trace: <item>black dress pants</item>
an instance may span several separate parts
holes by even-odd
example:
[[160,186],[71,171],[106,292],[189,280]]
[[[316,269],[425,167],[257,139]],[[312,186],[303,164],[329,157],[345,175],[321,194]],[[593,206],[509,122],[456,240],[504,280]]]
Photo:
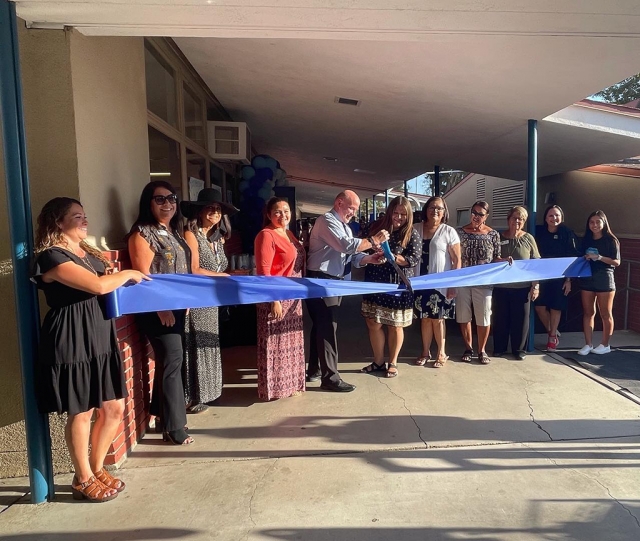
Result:
[[527,342],[529,331],[530,302],[529,297],[530,287],[520,288],[493,287],[493,327],[494,353],[505,353],[511,340],[511,350],[514,355],[520,352],[526,352]]
[[182,429],[186,426],[186,410],[184,390],[182,376],[182,368],[184,356],[183,343],[185,316],[185,310],[174,310],[175,324],[171,327],[162,326],[157,313],[140,314],[137,319],[142,330],[149,340],[153,349],[155,358],[155,373],[150,410],[150,414],[160,417],[163,427],[163,431],[170,432]]
[[322,383],[332,382],[337,383],[341,380],[338,368],[337,322],[336,313],[341,301],[341,297],[309,299],[305,301],[312,323],[310,335],[310,351],[307,374],[314,375],[320,368]]

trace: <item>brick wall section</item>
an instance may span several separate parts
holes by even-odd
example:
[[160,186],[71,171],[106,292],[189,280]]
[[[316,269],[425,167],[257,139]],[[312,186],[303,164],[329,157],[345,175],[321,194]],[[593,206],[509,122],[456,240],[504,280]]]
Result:
[[[117,337],[124,364],[128,395],[125,400],[125,409],[122,421],[105,461],[105,466],[111,467],[120,465],[130,451],[144,435],[149,423],[149,418],[148,414],[151,389],[153,382],[155,364],[151,347],[147,340],[141,335],[135,323],[134,317],[129,315],[121,317],[116,319]],[[119,270],[130,268],[130,261],[126,250],[107,252],[107,256]]]
[[[626,297],[626,292],[623,288],[627,285],[627,273],[629,268],[630,273],[629,280],[629,287],[633,289],[640,290],[640,239],[620,238],[621,248],[621,255],[622,265],[615,271],[616,278],[616,282],[619,292],[616,296],[614,311],[614,317],[616,322],[620,322],[617,328],[622,328],[624,324],[624,308]],[[627,322],[628,329],[636,332],[640,332],[640,292],[629,291],[628,319]],[[627,263],[631,261],[637,262],[627,266]]]

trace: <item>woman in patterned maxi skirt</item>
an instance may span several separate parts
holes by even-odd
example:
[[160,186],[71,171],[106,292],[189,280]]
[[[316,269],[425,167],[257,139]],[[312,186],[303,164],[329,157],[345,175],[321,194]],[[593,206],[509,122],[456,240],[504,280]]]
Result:
[[[185,357],[183,378],[187,413],[202,413],[208,409],[207,404],[219,398],[222,392],[222,372],[217,307],[190,309],[185,320]],[[221,195],[216,189],[207,188],[200,191],[197,202],[182,202],[181,207],[188,221],[185,239],[191,249],[192,258],[191,265],[193,274],[212,276],[229,276],[223,272],[228,267],[228,261],[224,251],[224,243],[231,235],[231,228],[227,216],[238,211],[234,207],[221,201]]]
[[[279,399],[300,394],[305,390],[305,364],[302,307],[301,300],[292,300],[257,304],[258,334],[258,353],[257,358],[258,380],[258,397],[263,400]],[[258,275],[274,276],[301,277],[304,266],[305,256],[304,248],[288,228],[291,217],[291,213],[287,200],[274,197],[268,201],[265,210],[265,219],[264,228],[255,239],[256,270]]]

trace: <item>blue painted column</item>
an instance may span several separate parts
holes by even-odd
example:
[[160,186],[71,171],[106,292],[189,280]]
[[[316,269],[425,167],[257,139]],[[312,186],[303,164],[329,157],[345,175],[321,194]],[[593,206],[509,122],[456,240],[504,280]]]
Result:
[[372,206],[373,220],[376,220],[377,218],[376,199],[376,195],[373,195],[372,198]]
[[32,503],[40,503],[53,497],[54,491],[51,457],[51,448],[48,417],[39,413],[36,405],[34,386],[34,365],[40,323],[36,290],[30,280],[30,263],[33,252],[33,237],[25,138],[15,5],[7,0],[0,0],[0,122],[2,130],[7,198],[7,208],[10,230],[18,337],[22,374],[23,399],[24,405],[31,498]]
[[[537,121],[530,119],[528,122],[528,164],[527,187],[526,204],[529,215],[527,229],[530,234],[535,235],[537,199],[537,179],[538,157],[538,144]],[[535,310],[532,303],[530,318],[530,325],[528,345],[528,351],[532,352],[534,349],[535,325]]]
[[440,167],[441,166],[437,165],[434,168],[434,196],[439,197],[441,196],[440,173]]

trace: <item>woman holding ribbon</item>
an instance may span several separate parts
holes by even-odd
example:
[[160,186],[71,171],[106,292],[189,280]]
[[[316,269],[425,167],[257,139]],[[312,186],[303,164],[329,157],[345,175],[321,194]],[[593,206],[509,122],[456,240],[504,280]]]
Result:
[[[201,413],[209,409],[206,403],[215,401],[222,393],[222,371],[217,307],[190,309],[186,316],[185,331],[184,388],[187,413]],[[196,202],[183,201],[180,205],[183,214],[187,219],[187,228],[184,237],[191,251],[191,271],[195,274],[207,276],[228,276],[225,272],[228,265],[228,261],[224,251],[224,242],[232,235],[228,216],[237,212],[237,208],[223,202],[221,193],[213,188],[204,188],[199,193]]]
[[[152,181],[144,187],[140,199],[139,214],[128,236],[128,247],[132,265],[136,269],[147,274],[185,274],[190,272],[191,256],[189,247],[183,237],[183,224],[175,188],[166,181]],[[185,310],[180,309],[138,314],[136,319],[140,328],[150,341],[154,352],[156,366],[150,412],[162,426],[163,440],[178,445],[192,444],[194,440],[186,431],[186,412],[182,377]]]
[[[590,264],[592,277],[580,279],[581,293],[583,312],[583,327],[585,339],[585,344],[577,353],[581,355],[586,355],[592,352],[596,354],[605,354],[611,351],[609,342],[614,330],[614,321],[612,311],[616,288],[613,270],[621,264],[620,249],[620,243],[611,230],[608,220],[604,212],[600,210],[596,210],[589,215],[582,243],[582,252]],[[603,325],[602,339],[600,344],[594,348],[592,344],[596,306],[597,305]]]
[[[575,257],[579,255],[576,245],[575,233],[564,224],[564,215],[562,209],[557,205],[552,205],[545,210],[543,224],[537,227],[535,240],[542,258]],[[548,335],[546,349],[551,352],[555,351],[559,343],[559,336],[558,328],[563,310],[567,309],[567,297],[571,291],[571,278],[547,280],[540,282],[540,294],[534,303],[536,312],[547,331]]]
[[[38,217],[35,239],[35,270],[33,280],[44,293],[50,309],[44,319],[40,335],[39,353],[35,368],[36,396],[41,413],[68,413],[65,436],[75,473],[72,483],[73,499],[85,499],[95,503],[114,499],[125,488],[125,484],[103,469],[103,463],[123,415],[126,389],[123,365],[118,346],[114,322],[106,318],[101,297],[128,282],[138,283],[148,278],[138,271],[128,270],[116,273],[102,253],[86,242],[88,221],[79,200],[59,196],[46,204]],[[94,411],[97,416],[91,430]]]
[[[445,201],[440,197],[433,196],[425,204],[422,209],[423,221],[415,226],[422,241],[421,275],[443,272],[448,270],[460,268],[460,239],[455,229],[447,224],[449,216],[448,209]],[[454,299],[456,295],[456,288],[446,289],[433,289],[417,292],[415,300],[415,308],[421,323],[422,353],[415,361],[417,365],[424,366],[431,358],[430,349],[433,337],[435,337],[438,350],[434,364],[436,368],[443,367],[448,358],[445,352],[445,319],[455,318],[455,308]]]
[[[387,326],[389,343],[389,360],[385,376],[392,378],[398,375],[397,362],[404,338],[404,327],[411,325],[413,316],[413,294],[409,291],[404,291],[400,295],[376,294],[363,295],[361,312],[366,321],[374,357],[373,362],[361,370],[366,373],[385,371],[384,355],[385,337],[383,326]],[[421,254],[421,242],[418,234],[413,227],[413,213],[409,200],[401,196],[392,200],[383,219],[376,221],[369,234],[374,235],[380,231],[385,230],[389,232],[389,246],[397,264],[409,279],[413,276],[413,269],[418,264]],[[365,281],[398,284],[401,280],[391,263],[383,261],[381,265],[367,265],[365,269]]]
[[[536,281],[505,284],[493,287],[494,334],[494,356],[503,356],[506,351],[510,340],[513,356],[518,360],[525,360],[529,329],[531,302],[537,299],[539,291],[539,285]],[[516,260],[539,259],[540,255],[534,237],[523,230],[528,217],[528,211],[523,206],[514,206],[507,215],[508,230],[500,234],[501,254],[501,259],[511,261]]]
[[[301,394],[305,389],[305,362],[302,308],[301,299],[257,304],[258,330],[258,355],[257,359],[258,379],[258,397],[263,400],[273,400]],[[263,228],[255,239],[254,246],[257,275],[272,276],[301,277],[303,272],[305,260],[305,249],[288,228],[291,218],[291,212],[287,199],[272,197],[266,204]]]
[[[461,358],[463,362],[471,362],[474,354],[471,322],[474,314],[476,320],[478,339],[478,361],[482,364],[490,364],[490,359],[485,350],[490,330],[492,291],[491,285],[480,287],[457,288],[456,304],[456,320],[460,325],[465,346],[465,350]],[[489,204],[484,201],[477,201],[471,208],[471,222],[457,230],[460,238],[462,268],[491,263],[500,258],[500,234],[485,224],[489,213]]]

